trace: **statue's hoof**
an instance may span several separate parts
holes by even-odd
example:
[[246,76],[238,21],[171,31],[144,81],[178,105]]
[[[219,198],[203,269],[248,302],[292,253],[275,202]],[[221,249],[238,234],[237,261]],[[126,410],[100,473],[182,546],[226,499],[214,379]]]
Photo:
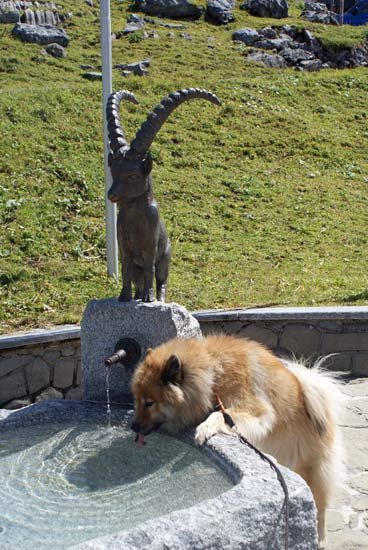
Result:
[[142,301],[147,302],[153,302],[155,301],[155,297],[153,289],[150,289],[147,293],[143,295]]
[[163,302],[164,304],[166,297],[166,285],[162,284],[163,285],[158,285],[157,292],[157,301]]
[[125,292],[121,292],[121,293],[118,299],[119,302],[127,302],[132,301],[132,294],[130,293]]

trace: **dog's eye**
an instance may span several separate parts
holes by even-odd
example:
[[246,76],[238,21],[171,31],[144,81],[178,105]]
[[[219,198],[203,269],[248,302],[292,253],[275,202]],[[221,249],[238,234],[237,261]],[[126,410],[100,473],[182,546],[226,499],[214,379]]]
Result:
[[150,400],[149,400],[145,402],[145,407],[147,408],[151,407],[154,403],[154,401]]

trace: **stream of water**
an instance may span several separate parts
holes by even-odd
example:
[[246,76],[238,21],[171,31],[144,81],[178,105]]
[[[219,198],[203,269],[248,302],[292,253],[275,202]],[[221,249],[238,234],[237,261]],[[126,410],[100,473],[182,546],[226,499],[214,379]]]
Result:
[[106,393],[107,413],[107,418],[108,428],[111,428],[111,411],[110,396],[110,392],[109,377],[110,367],[106,366],[105,368],[106,386]]

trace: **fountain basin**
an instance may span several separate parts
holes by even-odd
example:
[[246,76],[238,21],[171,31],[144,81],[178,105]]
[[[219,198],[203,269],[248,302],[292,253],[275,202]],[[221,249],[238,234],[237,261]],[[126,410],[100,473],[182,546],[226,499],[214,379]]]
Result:
[[[80,549],[136,549],[140,548],[161,549],[203,549],[213,548],[230,549],[284,549],[284,520],[282,509],[284,495],[274,473],[268,465],[232,436],[215,436],[201,450],[193,449],[199,455],[194,459],[202,464],[207,476],[207,484],[195,470],[189,472],[194,487],[183,486],[188,482],[178,479],[179,485],[173,488],[172,503],[164,497],[154,518],[143,521],[153,507],[151,486],[138,504],[141,521],[125,525],[119,519],[109,534],[101,527],[98,536],[91,535],[87,529],[85,538],[76,536],[65,540],[65,547],[75,547]],[[62,440],[71,436],[65,432],[65,425],[82,426],[106,426],[106,408],[104,404],[73,401],[49,401],[36,404],[16,412],[3,411],[0,423],[0,435],[3,441],[10,434],[16,435],[18,430],[25,434],[35,427],[49,427],[53,433],[57,425],[61,426]],[[290,494],[289,549],[309,550],[317,548],[314,503],[309,489],[297,475],[283,468]],[[99,469],[106,461],[92,463],[83,471],[80,467],[80,459],[85,453],[85,464],[91,462],[90,449],[82,449],[72,464],[69,460],[68,482],[76,486],[83,495],[93,495],[102,483],[110,492],[107,498],[112,515],[118,507],[114,494],[118,484],[115,476],[100,476]],[[164,454],[161,462],[172,462],[174,475],[190,462],[187,455],[180,458],[180,454],[193,440],[193,433],[186,433],[179,439],[156,435],[148,436],[144,453],[157,452],[159,437],[165,444],[170,439],[174,445]],[[112,423],[126,422],[131,414],[125,410],[112,407]],[[182,493],[194,492],[198,490],[199,497],[183,509]],[[141,484],[144,476],[135,474],[134,468],[130,470],[128,482]],[[153,492],[165,494],[168,479],[163,477]],[[133,446],[130,455],[138,461],[142,459],[141,448]],[[0,532],[0,547],[6,548],[1,539],[5,540],[7,529],[6,524]],[[55,452],[63,449],[62,441],[57,449],[49,452],[48,460],[52,460]],[[8,508],[9,504],[0,513],[0,529]],[[56,497],[55,514],[60,510],[61,500]],[[70,515],[75,514],[76,507],[71,499]],[[103,447],[103,457],[108,456],[110,447]],[[29,440],[17,443],[21,448],[30,444]],[[208,458],[213,463],[213,469],[208,467]],[[36,501],[40,497],[34,493],[33,497]],[[32,485],[32,480],[28,475],[28,483]],[[49,548],[62,547],[52,544]]]

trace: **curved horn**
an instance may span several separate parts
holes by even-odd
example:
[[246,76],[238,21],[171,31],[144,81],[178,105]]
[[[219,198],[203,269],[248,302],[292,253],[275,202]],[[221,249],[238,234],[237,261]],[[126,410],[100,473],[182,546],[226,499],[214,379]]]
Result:
[[133,103],[137,104],[138,102],[133,94],[126,90],[120,90],[120,91],[111,93],[108,98],[106,108],[107,126],[111,150],[114,153],[120,152],[121,149],[126,150],[130,147],[126,141],[119,117],[119,108],[120,102],[124,99],[126,99]]
[[147,152],[161,127],[171,113],[183,102],[194,99],[204,99],[218,105],[221,104],[216,95],[208,91],[196,88],[188,88],[172,93],[164,98],[147,117],[146,121],[142,124],[130,146],[130,150],[128,156],[135,158],[143,158]]

